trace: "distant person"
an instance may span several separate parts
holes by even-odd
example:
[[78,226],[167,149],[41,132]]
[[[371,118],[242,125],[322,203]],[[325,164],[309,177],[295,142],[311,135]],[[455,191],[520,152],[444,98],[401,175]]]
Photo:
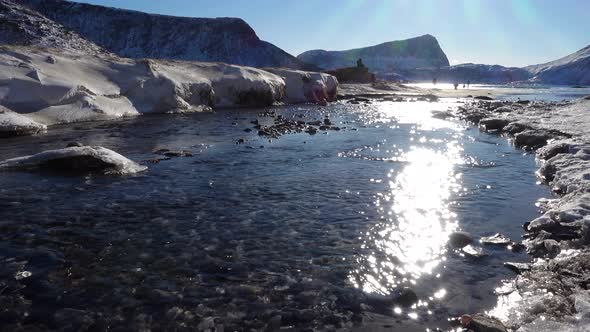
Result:
[[466,87],[466,83],[464,83],[463,86],[464,90]]
[[454,84],[454,89],[457,90],[459,85],[458,81],[457,83],[456,81]]
[[471,83],[469,79],[467,82],[468,89],[470,87],[470,83]]
[[432,83],[434,85],[438,84],[437,83],[437,78],[433,78]]
[[365,66],[362,60],[362,58],[359,58],[357,61],[357,67],[360,68],[364,68]]

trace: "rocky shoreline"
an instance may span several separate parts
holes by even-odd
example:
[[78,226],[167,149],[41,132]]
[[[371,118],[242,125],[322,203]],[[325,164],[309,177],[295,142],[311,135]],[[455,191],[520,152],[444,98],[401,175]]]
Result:
[[541,165],[537,173],[542,182],[550,186],[558,198],[543,201],[540,207],[543,214],[534,220],[524,223],[524,243],[528,253],[536,259],[532,264],[509,265],[520,274],[497,290],[499,298],[497,307],[488,313],[500,319],[510,329],[516,331],[581,331],[587,329],[590,322],[590,255],[590,161],[590,97],[570,102],[550,102],[471,100],[454,110],[432,114],[440,118],[458,118],[479,125],[481,130],[507,136],[513,141],[515,146],[527,150],[534,150]]

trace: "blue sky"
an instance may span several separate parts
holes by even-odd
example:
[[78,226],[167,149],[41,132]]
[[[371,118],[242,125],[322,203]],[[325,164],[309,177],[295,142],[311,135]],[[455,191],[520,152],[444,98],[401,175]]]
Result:
[[198,17],[241,17],[252,26],[260,38],[270,42],[294,55],[312,49],[340,50],[368,46],[388,41],[408,38],[429,33],[435,35],[452,64],[467,62],[521,66],[540,63],[556,59],[590,45],[590,0],[295,0],[83,0],[82,2],[170,15]]

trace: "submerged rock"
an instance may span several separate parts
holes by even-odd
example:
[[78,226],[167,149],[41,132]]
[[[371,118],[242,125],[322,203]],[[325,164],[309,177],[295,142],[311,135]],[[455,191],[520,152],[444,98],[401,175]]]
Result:
[[468,232],[458,231],[459,232],[454,232],[449,235],[449,243],[452,247],[457,248],[462,248],[473,242],[473,237]]
[[0,170],[27,170],[38,169],[62,172],[98,172],[106,174],[130,174],[145,171],[147,167],[140,165],[109,149],[98,146],[95,147],[85,146],[83,147],[70,147],[62,149],[45,151],[34,155],[21,157],[10,159],[0,162]]
[[394,303],[398,304],[404,307],[409,307],[413,305],[418,302],[418,297],[415,292],[411,289],[407,287],[405,287],[395,291],[393,295],[393,299]]

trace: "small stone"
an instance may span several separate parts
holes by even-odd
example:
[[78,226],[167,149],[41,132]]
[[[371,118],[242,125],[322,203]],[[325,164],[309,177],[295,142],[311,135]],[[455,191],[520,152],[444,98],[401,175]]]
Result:
[[512,241],[507,237],[498,233],[497,233],[492,236],[487,237],[483,237],[480,239],[480,243],[488,245],[506,245],[511,243]]
[[515,242],[511,242],[507,247],[507,249],[513,252],[519,252],[526,248],[524,244]]
[[475,246],[469,244],[469,245],[464,246],[461,250],[464,254],[472,258],[480,258],[486,256],[486,255],[483,248]]
[[524,271],[530,271],[531,267],[531,264],[527,263],[507,262],[506,261],[503,265],[507,268],[519,274]]

